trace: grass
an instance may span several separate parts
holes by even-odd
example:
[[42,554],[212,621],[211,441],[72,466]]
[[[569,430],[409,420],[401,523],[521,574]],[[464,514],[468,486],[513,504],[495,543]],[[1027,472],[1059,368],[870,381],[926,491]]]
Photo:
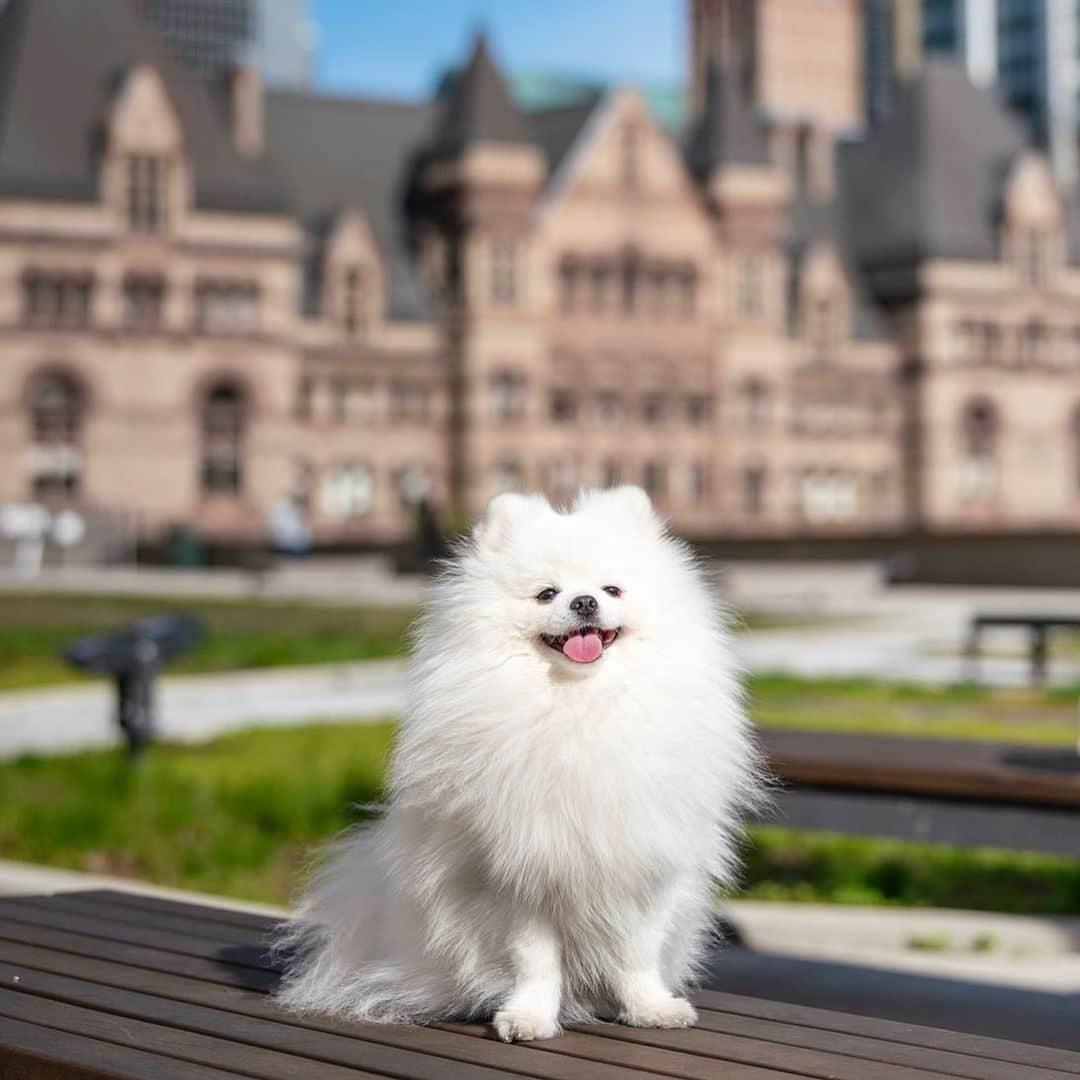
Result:
[[[142,878],[163,884],[282,904],[294,890],[311,849],[364,815],[359,805],[378,800],[393,726],[390,722],[367,726],[331,725],[249,732],[220,738],[202,747],[156,746],[134,767],[119,751],[96,751],[49,759],[26,758],[0,765],[0,857]],[[1080,861],[1048,856],[802,833],[770,826],[753,829],[747,849],[743,896],[759,899],[959,907],[1008,912],[1080,914]]]
[[945,845],[803,832],[772,826],[754,828],[746,853],[746,866],[742,895],[750,899],[955,908],[1022,914],[1080,914],[1080,860],[1041,854],[988,849],[955,848]]
[[205,643],[169,668],[173,672],[214,672],[237,669],[345,661],[401,655],[405,650],[405,632],[414,614],[411,610],[353,606],[325,606],[254,599],[220,600],[114,596],[78,596],[51,594],[0,593],[0,690],[20,689],[76,681],[83,677],[58,656],[63,647],[82,635],[121,628],[137,618],[165,611],[184,610],[205,619],[209,632]]
[[967,684],[940,687],[886,683],[860,679],[803,679],[777,675],[762,675],[750,679],[750,709],[760,727],[1017,742],[1045,745],[1075,745],[1078,733],[1077,710],[1078,689],[993,689]]

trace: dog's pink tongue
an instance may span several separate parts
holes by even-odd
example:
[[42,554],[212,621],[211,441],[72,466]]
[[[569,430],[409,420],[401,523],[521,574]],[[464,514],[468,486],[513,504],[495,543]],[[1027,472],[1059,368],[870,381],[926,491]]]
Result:
[[602,653],[603,647],[600,635],[595,632],[591,631],[587,633],[579,633],[569,636],[563,646],[563,653],[572,660],[579,663],[590,663],[596,660]]

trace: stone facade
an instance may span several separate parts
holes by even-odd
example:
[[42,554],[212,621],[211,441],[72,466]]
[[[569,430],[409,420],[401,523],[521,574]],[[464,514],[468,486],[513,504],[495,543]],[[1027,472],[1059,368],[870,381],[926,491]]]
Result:
[[[580,484],[643,483],[680,532],[699,538],[898,535],[910,530],[1071,528],[1080,515],[1080,287],[1071,204],[994,103],[932,64],[876,132],[836,148],[858,123],[857,4],[832,4],[813,30],[845,44],[830,72],[806,67],[814,110],[794,118],[784,111],[801,93],[784,9],[780,0],[756,6],[754,80],[741,79],[739,58],[703,44],[694,63],[694,120],[681,143],[656,123],[634,90],[620,88],[563,108],[519,113],[483,40],[438,102],[399,104],[264,91],[250,71],[208,90],[179,72],[122,0],[99,0],[83,24],[65,0],[9,0],[0,31],[0,500],[136,509],[146,539],[183,522],[224,543],[265,540],[275,507],[301,507],[319,544],[384,545],[408,536],[421,498],[449,516],[473,516],[494,492],[516,486],[568,500]],[[696,32],[723,43],[718,20],[740,4],[693,4]],[[949,125],[969,121],[970,139],[949,141]],[[54,146],[29,137],[50,123]],[[55,94],[34,94],[51,77]]]

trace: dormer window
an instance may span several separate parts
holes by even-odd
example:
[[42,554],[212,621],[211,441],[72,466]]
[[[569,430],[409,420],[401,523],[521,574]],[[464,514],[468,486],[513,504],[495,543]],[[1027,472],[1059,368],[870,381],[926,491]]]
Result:
[[125,180],[125,204],[126,222],[131,231],[150,234],[164,232],[168,223],[168,196],[169,162],[164,158],[156,155],[134,153],[126,155],[124,160]]
[[512,305],[516,301],[518,292],[517,271],[517,247],[512,241],[500,240],[493,243],[491,254],[491,295],[493,303],[500,306]]
[[364,277],[360,267],[353,265],[344,270],[342,284],[342,325],[347,337],[354,338],[358,336],[366,321]]
[[622,128],[621,139],[621,159],[620,163],[621,183],[624,188],[628,190],[636,189],[639,185],[640,175],[639,150],[640,138],[638,128],[631,123]]
[[1016,239],[1016,249],[1017,267],[1022,283],[1031,288],[1040,288],[1044,286],[1049,275],[1050,236],[1045,230],[1038,228],[1025,228],[1018,231]]

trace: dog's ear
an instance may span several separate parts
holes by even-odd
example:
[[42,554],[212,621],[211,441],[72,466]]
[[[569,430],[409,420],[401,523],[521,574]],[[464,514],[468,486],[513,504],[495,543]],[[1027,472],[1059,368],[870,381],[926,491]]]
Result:
[[513,493],[504,493],[495,496],[488,502],[483,517],[474,527],[473,537],[477,544],[485,548],[496,549],[505,546],[518,528],[545,512],[551,513],[550,506],[544,497],[539,495],[524,495]]
[[617,512],[642,525],[653,528],[661,525],[661,520],[655,511],[647,492],[638,485],[623,485],[614,488],[585,490],[580,493],[575,504],[575,510],[595,508],[610,512]]

